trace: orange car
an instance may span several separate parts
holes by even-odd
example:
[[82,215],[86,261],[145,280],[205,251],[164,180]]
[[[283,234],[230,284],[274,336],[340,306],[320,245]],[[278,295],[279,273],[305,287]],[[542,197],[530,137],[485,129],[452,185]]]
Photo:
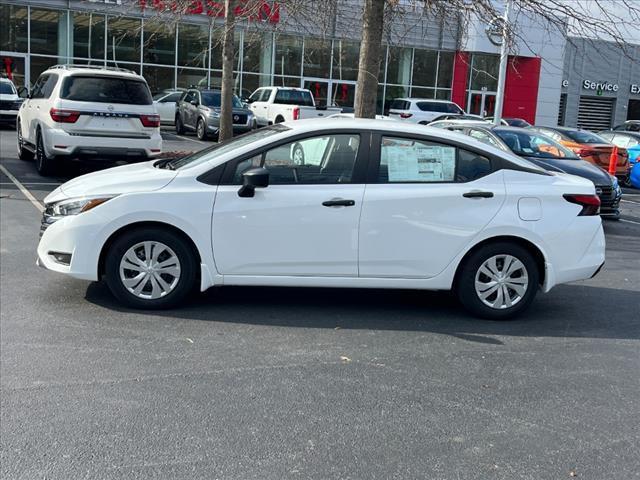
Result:
[[[587,161],[603,168],[608,171],[611,153],[613,148],[613,145],[601,137],[588,131],[563,127],[532,127],[537,131],[552,138],[572,150],[583,159]],[[618,158],[616,168],[616,177],[622,180],[627,178],[629,171],[629,163],[628,152],[623,148],[618,148]]]

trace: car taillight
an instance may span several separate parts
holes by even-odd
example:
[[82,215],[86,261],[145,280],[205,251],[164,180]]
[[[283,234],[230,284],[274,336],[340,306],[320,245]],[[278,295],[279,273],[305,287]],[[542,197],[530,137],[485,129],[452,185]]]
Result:
[[409,118],[413,115],[410,113],[402,113],[401,112],[400,117],[404,119]]
[[595,155],[598,155],[599,151],[587,148],[579,148],[574,150],[577,155],[581,157],[587,157]]
[[52,108],[50,110],[50,115],[53,121],[60,123],[75,123],[78,119],[80,115],[79,111],[68,110]]
[[598,215],[601,203],[600,198],[596,195],[570,194],[566,194],[562,196],[569,202],[582,206],[582,209],[578,215],[579,216],[593,216]]
[[300,109],[299,107],[295,107],[293,110],[293,120],[297,120],[300,119]]
[[156,114],[153,114],[149,115],[141,115],[139,118],[144,127],[159,127],[160,125],[160,116]]

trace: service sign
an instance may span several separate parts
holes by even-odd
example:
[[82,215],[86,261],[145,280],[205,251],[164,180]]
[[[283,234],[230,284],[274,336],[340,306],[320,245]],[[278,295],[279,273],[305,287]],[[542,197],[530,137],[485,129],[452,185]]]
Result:
[[619,86],[617,84],[613,84],[608,82],[596,82],[589,80],[583,80],[583,89],[588,90],[594,90],[600,92],[616,92],[619,90]]

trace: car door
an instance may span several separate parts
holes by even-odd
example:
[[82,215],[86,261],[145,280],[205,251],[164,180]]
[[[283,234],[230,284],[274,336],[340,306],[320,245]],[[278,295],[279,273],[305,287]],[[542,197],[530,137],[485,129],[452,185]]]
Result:
[[24,140],[31,143],[35,143],[35,135],[38,117],[43,109],[43,106],[46,101],[46,91],[45,86],[50,83],[51,74],[41,74],[35,83],[28,100],[22,116],[22,122],[23,136]]
[[359,276],[364,277],[426,278],[438,275],[482,230],[498,212],[505,199],[505,188],[502,171],[492,171],[491,159],[470,149],[466,149],[417,137],[394,134],[373,136],[372,166],[366,188],[361,217],[359,243]]
[[[358,225],[364,190],[364,178],[370,134],[361,132],[347,132],[337,134],[316,134],[278,144],[227,164],[216,197],[213,216],[213,250],[217,271],[223,275],[242,276],[326,276],[357,277]],[[256,189],[254,197],[242,198],[238,194],[243,172],[262,165],[270,172],[269,187]],[[296,164],[292,156],[293,144],[306,148],[304,165]],[[327,148],[323,150],[317,148],[318,137],[328,137]]]
[[180,99],[181,93],[179,92],[170,93],[159,100],[156,106],[161,119],[161,123],[167,123],[171,124],[175,121],[176,106],[176,102]]
[[263,126],[268,124],[268,104],[272,89],[264,88],[266,89],[259,89],[249,98],[255,98],[250,105],[250,108],[254,115],[259,125]]
[[195,124],[194,117],[198,107],[192,104],[192,102],[197,101],[197,92],[193,91],[189,91],[185,97],[182,102],[183,114],[183,119],[184,125],[191,129],[195,129]]

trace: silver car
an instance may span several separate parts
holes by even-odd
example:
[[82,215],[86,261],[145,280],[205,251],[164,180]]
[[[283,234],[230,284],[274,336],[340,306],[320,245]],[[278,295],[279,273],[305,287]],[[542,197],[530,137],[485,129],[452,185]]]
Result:
[[[220,116],[221,94],[220,90],[211,90],[189,89],[182,96],[178,102],[177,106],[175,124],[177,133],[182,134],[188,131],[195,131],[198,139],[202,140],[212,137],[217,138],[220,125]],[[257,127],[256,121],[252,112],[244,107],[239,98],[235,94],[232,101],[233,107],[233,128],[234,134],[245,133]]]

